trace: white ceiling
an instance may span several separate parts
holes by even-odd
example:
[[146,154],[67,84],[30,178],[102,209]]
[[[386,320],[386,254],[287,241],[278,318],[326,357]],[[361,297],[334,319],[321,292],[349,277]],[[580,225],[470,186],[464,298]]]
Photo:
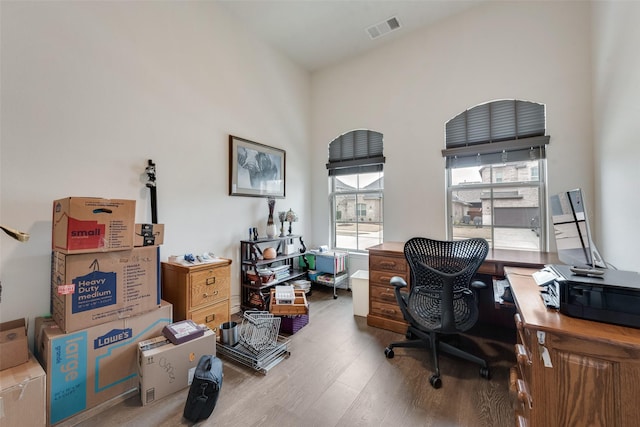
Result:
[[[289,0],[218,0],[218,2],[249,30],[282,52],[298,64],[311,71],[316,70],[375,48],[386,42],[403,36],[416,29],[432,24],[486,0]],[[372,40],[365,29],[386,20],[396,16],[401,25],[400,29]]]

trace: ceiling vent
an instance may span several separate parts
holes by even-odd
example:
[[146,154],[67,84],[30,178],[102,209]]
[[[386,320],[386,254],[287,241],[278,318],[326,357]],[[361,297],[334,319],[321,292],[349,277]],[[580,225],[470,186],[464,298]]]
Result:
[[366,30],[368,34],[371,39],[375,39],[396,30],[400,28],[400,24],[397,17],[393,17],[384,21],[369,27]]

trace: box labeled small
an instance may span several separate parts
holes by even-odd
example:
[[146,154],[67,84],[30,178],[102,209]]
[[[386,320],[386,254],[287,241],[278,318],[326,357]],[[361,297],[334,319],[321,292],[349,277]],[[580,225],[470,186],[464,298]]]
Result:
[[113,199],[82,197],[70,197],[53,201],[52,249],[58,251],[69,254],[78,253],[124,250],[133,248],[133,242],[135,218],[135,200]]

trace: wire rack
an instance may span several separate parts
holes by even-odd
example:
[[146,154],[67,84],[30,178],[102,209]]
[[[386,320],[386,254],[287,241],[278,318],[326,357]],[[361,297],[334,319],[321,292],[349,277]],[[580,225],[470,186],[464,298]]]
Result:
[[276,345],[270,349],[266,349],[256,354],[254,351],[247,348],[243,342],[239,342],[235,346],[231,346],[220,343],[218,343],[216,348],[219,355],[235,361],[254,369],[259,372],[266,375],[267,372],[281,361],[290,356],[290,353],[288,349],[289,339],[282,336],[278,336]]
[[274,348],[277,344],[281,318],[266,311],[245,311],[243,318],[243,322],[240,331],[239,338],[242,345],[256,355]]

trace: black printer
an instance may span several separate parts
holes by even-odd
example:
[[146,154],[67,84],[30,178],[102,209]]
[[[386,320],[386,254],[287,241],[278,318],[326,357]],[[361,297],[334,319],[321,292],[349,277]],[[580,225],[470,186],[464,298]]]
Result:
[[636,272],[607,269],[599,276],[589,276],[574,274],[569,265],[553,265],[552,268],[558,276],[557,282],[559,290],[559,309],[561,313],[574,317],[640,328],[640,274]]

